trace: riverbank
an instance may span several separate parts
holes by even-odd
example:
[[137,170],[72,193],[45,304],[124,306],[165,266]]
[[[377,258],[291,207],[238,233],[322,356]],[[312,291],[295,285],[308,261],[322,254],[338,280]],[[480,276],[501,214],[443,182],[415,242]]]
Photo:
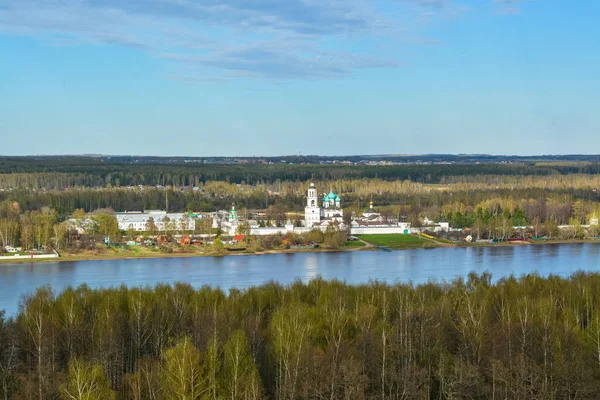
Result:
[[344,246],[336,249],[330,248],[308,248],[286,249],[279,249],[259,251],[234,251],[225,250],[217,252],[217,251],[188,250],[184,251],[164,252],[157,250],[151,250],[146,248],[142,251],[133,251],[125,249],[107,249],[104,251],[83,251],[73,252],[65,251],[61,252],[59,258],[45,259],[13,259],[0,261],[0,265],[7,264],[24,264],[50,262],[94,261],[124,260],[131,259],[150,259],[173,258],[217,257],[240,256],[274,254],[289,254],[318,252],[322,253],[333,252],[348,252],[364,250],[370,248],[367,246]]
[[112,248],[71,252],[73,251],[62,251],[59,258],[20,258],[0,260],[0,265],[7,264],[23,264],[53,262],[99,261],[139,259],[214,257],[275,254],[316,253],[366,251],[379,251],[381,246],[393,250],[407,250],[445,248],[451,247],[460,248],[500,247],[559,245],[583,244],[585,243],[600,244],[599,240],[590,239],[576,240],[552,240],[536,241],[502,242],[491,243],[485,242],[471,243],[461,242],[457,243],[404,235],[406,239],[400,239],[395,235],[388,235],[393,237],[382,237],[387,235],[371,235],[379,238],[361,236],[360,241],[354,242],[348,242],[340,248],[298,248],[255,251],[242,250],[233,248],[216,251],[209,249],[176,249],[172,252],[168,252],[158,249],[142,247],[128,248]]
[[583,239],[569,240],[557,239],[555,240],[531,240],[508,242],[507,241],[490,243],[488,242],[475,242],[469,243],[465,242],[455,243],[454,246],[459,248],[478,247],[503,247],[526,246],[542,246],[547,245],[570,244],[600,244],[600,240],[596,239]]

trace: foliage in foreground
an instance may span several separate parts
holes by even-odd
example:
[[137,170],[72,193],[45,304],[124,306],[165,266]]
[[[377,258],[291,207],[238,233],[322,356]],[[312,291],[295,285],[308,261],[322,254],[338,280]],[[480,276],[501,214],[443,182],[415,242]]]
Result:
[[228,294],[206,287],[196,290],[185,284],[142,289],[121,288],[93,290],[83,286],[54,295],[48,287],[23,300],[21,311],[13,320],[0,317],[0,398],[29,399],[295,399],[526,398],[549,399],[599,398],[600,394],[600,274],[579,273],[567,279],[531,275],[518,279],[510,277],[492,285],[490,276],[470,274],[468,281],[458,280],[450,284],[390,285],[376,282],[358,287],[321,279],[284,286],[273,283],[243,291],[233,290]]

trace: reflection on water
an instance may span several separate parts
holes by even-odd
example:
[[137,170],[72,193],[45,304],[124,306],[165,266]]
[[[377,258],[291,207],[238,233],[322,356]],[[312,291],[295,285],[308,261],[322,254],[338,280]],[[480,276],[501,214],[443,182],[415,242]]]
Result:
[[359,252],[276,254],[253,256],[212,257],[66,262],[54,262],[34,264],[0,265],[0,309],[5,309],[10,314],[15,314],[21,296],[32,292],[41,285],[50,285],[57,291],[84,283],[93,288],[125,285],[132,286],[150,286],[161,283],[187,282],[197,288],[205,285],[218,286],[227,292],[231,288],[245,288],[272,280],[287,284],[299,279],[305,282],[318,276],[328,279],[338,279],[351,284],[365,283],[374,280],[390,282],[412,282],[417,284],[429,281],[448,281],[460,276],[464,277],[471,271],[492,273],[494,280],[513,274],[518,276],[535,271],[544,277],[550,274],[565,276],[579,270],[600,271],[600,244],[570,244],[561,245],[520,246],[424,249],[388,252],[365,251]]
[[[305,275],[308,280],[316,278],[320,274],[319,267],[319,262],[316,253],[308,253],[305,259],[305,269],[306,275]],[[291,257],[287,259],[291,262]]]

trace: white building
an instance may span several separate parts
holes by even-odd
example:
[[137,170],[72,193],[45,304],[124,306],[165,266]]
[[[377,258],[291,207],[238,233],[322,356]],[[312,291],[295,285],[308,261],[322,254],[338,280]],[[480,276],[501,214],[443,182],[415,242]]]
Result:
[[224,232],[230,235],[235,235],[239,224],[239,221],[237,217],[237,213],[233,204],[230,212],[228,212],[223,210],[219,211],[212,215],[212,229],[220,229]]
[[196,217],[192,217],[185,213],[168,213],[165,211],[154,210],[142,212],[132,212],[116,213],[119,229],[125,231],[131,229],[138,231],[146,231],[150,220],[152,219],[158,231],[177,231],[182,230],[191,231],[195,230]]
[[[321,207],[319,204],[319,198],[315,184],[311,183],[307,192],[307,203],[305,209],[305,217],[304,226],[299,227],[295,227],[289,219],[285,225],[281,227],[260,227],[254,221],[249,221],[251,235],[270,235],[292,233],[306,233],[313,229],[318,229],[325,232],[331,226],[344,231],[346,227],[343,221],[343,210],[341,207],[341,199],[331,191],[321,199]],[[219,211],[213,214],[213,228],[220,229],[228,235],[236,235],[239,222],[234,206],[230,212],[224,211]]]
[[[251,235],[271,235],[291,233],[301,234],[316,229],[326,231],[328,227],[333,226],[337,229],[345,230],[346,226],[343,221],[343,211],[340,197],[331,191],[321,198],[319,207],[319,197],[315,184],[311,183],[307,192],[307,202],[305,208],[305,217],[304,226],[295,227],[289,219],[283,227],[261,227],[254,221],[248,221]],[[388,219],[375,212],[372,201],[369,208],[361,217],[353,219],[350,226],[350,234],[354,235],[365,234],[405,234],[416,233],[426,230],[426,228],[413,228],[409,222]],[[218,228],[228,235],[236,235],[239,222],[234,206],[230,211],[219,211],[213,214],[213,228]],[[431,227],[437,232],[450,230],[447,222],[440,222]]]
[[432,231],[436,233],[441,232],[448,232],[451,230],[448,222],[446,221],[435,222],[427,217],[423,217],[423,225],[421,229],[419,231],[421,232],[426,230],[428,231]]
[[373,208],[373,203],[371,200],[369,208],[361,217],[354,218],[351,223],[351,234],[355,235],[364,234],[411,234],[411,223],[395,220],[390,220],[384,217]]
[[5,246],[5,251],[8,253],[17,253],[21,251],[22,251],[22,247],[19,247]]
[[87,218],[78,219],[72,218],[67,221],[68,228],[72,230],[76,230],[78,234],[87,234],[92,233],[96,230],[97,224],[92,218],[86,217]]
[[381,218],[381,217],[380,213],[376,212],[373,207],[373,203],[371,200],[369,209],[367,211],[363,212],[363,217],[369,219],[377,218]]
[[307,195],[307,204],[305,208],[305,226],[310,227],[320,222],[322,218],[321,208],[319,206],[318,201],[317,190],[314,183],[311,183],[308,190]]
[[316,187],[314,183],[311,183],[307,193],[307,205],[305,208],[305,227],[311,228],[314,227],[325,227],[330,225],[333,223],[343,225],[343,210],[341,207],[341,200],[339,196],[330,191],[330,193],[322,198],[322,207],[320,207]]

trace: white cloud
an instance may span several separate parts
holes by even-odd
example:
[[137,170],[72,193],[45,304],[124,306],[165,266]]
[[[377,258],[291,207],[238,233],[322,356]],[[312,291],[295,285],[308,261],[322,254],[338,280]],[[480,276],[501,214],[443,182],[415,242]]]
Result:
[[[349,74],[358,69],[392,67],[399,65],[394,56],[376,57],[352,45],[354,39],[384,37],[397,39],[414,6],[423,12],[457,7],[453,0],[187,0],[0,0],[0,33],[38,37],[55,43],[66,44],[76,42],[99,44],[114,44],[142,49],[162,58],[192,67],[192,73],[200,74],[202,68],[233,72],[235,76],[282,79],[327,78]],[[353,51],[329,51],[322,43],[333,38],[348,45]],[[510,4],[516,0],[500,0]],[[382,9],[392,10],[386,14]]]

